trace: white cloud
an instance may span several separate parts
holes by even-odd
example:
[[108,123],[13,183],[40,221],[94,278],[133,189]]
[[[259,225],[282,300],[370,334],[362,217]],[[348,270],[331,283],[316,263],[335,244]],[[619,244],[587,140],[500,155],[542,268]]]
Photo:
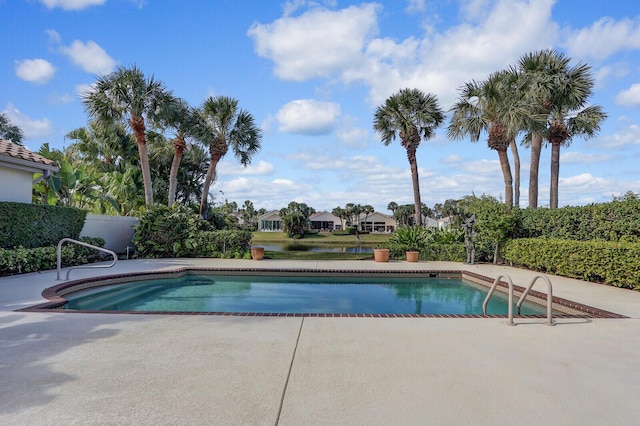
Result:
[[615,159],[615,157],[611,155],[602,155],[588,154],[572,151],[561,153],[560,160],[560,164],[585,164],[606,162],[611,161]]
[[616,96],[615,100],[616,104],[624,106],[630,106],[634,107],[636,106],[640,106],[640,83],[635,83],[629,88],[621,92]]
[[292,101],[286,104],[277,112],[276,117],[279,124],[279,130],[283,132],[308,135],[314,135],[327,134],[331,132],[335,126],[336,120],[340,113],[340,106],[336,103],[319,101],[311,99],[301,99]]
[[336,132],[336,137],[342,142],[352,148],[357,149],[363,149],[367,147],[369,139],[369,131],[365,129],[356,126],[356,121],[353,117],[345,116],[339,128]]
[[409,0],[408,3],[406,10],[409,13],[417,13],[424,12],[426,9],[425,0]]
[[95,42],[91,41],[84,43],[80,40],[76,40],[69,46],[63,46],[60,50],[71,59],[74,64],[81,67],[86,72],[97,74],[107,74],[113,71],[116,64],[115,60],[109,56],[105,50]]
[[254,24],[248,31],[248,35],[255,41],[255,49],[258,55],[273,60],[275,64],[275,74],[280,78],[285,80],[302,81],[317,77],[329,77],[358,62],[366,41],[377,32],[377,12],[381,9],[378,5],[370,3],[359,6],[353,6],[337,11],[333,11],[321,8],[315,8],[295,17],[283,17],[270,24]]
[[640,126],[636,124],[630,124],[618,130],[615,134],[603,136],[600,140],[603,146],[609,148],[621,148],[627,146],[637,145],[640,144]]
[[57,8],[61,8],[65,10],[81,10],[93,6],[100,5],[104,4],[106,0],[41,0],[39,1],[49,9]]
[[39,120],[35,120],[22,113],[10,102],[8,102],[3,112],[11,122],[22,130],[26,139],[38,138],[51,135],[53,132],[53,125],[50,120],[45,118]]
[[274,173],[274,167],[271,163],[261,160],[256,164],[251,164],[246,167],[244,167],[236,161],[227,160],[220,163],[218,172],[221,175],[269,175]]
[[594,23],[591,27],[569,32],[566,37],[566,44],[569,56],[577,58],[586,59],[590,58],[598,60],[603,60],[624,49],[640,49],[640,20],[625,19],[617,21],[609,17],[604,17]]
[[43,59],[26,59],[15,62],[15,70],[16,74],[20,79],[37,84],[44,84],[50,80],[55,74],[55,69],[51,63]]

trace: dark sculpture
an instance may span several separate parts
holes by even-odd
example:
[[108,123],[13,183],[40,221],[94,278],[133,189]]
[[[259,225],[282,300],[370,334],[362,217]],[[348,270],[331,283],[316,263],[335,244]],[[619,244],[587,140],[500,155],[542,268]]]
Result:
[[473,229],[474,224],[476,219],[475,212],[472,216],[464,221],[465,238],[466,260],[464,263],[469,264],[475,264],[475,255],[474,238],[476,233]]

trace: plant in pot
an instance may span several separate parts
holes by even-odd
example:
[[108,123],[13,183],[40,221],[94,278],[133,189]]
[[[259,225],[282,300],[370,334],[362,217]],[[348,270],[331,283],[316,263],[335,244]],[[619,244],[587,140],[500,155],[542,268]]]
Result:
[[383,246],[379,246],[374,248],[374,260],[377,262],[388,262],[389,258],[390,252],[389,248]]
[[389,244],[393,248],[393,252],[397,254],[404,252],[406,257],[406,260],[410,262],[418,262],[420,251],[426,247],[431,235],[427,229],[421,226],[407,226],[398,228],[389,240]]

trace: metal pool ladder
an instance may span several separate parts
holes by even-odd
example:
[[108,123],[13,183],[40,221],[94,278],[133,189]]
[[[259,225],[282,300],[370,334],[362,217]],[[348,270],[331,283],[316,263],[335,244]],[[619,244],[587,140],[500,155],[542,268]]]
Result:
[[[520,297],[517,303],[517,311],[519,316],[520,312],[521,306],[535,282],[539,279],[543,279],[547,284],[547,325],[554,325],[552,314],[552,302],[553,298],[552,293],[552,285],[549,279],[546,275],[536,275],[526,288]],[[507,280],[508,288],[508,297],[509,301],[508,306],[508,317],[507,324],[512,326],[516,325],[513,320],[513,300],[514,286],[512,280],[508,275],[504,274],[505,275],[499,275],[494,281],[483,303],[482,309],[483,311],[483,315],[486,315],[486,307],[501,278],[505,278]]]
[[99,251],[109,254],[113,256],[113,260],[111,264],[107,265],[85,265],[75,266],[68,269],[66,276],[66,280],[68,280],[70,272],[74,269],[87,268],[109,268],[114,266],[117,261],[117,257],[116,253],[110,250],[79,241],[69,238],[64,238],[59,241],[57,248],[57,280],[60,280],[61,264],[61,250],[63,242],[69,242],[77,244],[85,247],[92,248]]

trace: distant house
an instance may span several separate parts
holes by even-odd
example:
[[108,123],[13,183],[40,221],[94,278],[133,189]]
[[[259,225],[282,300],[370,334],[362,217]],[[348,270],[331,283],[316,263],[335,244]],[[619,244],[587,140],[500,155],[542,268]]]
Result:
[[394,231],[396,227],[396,221],[393,217],[379,212],[375,212],[368,215],[363,214],[359,216],[358,221],[360,225],[360,229],[371,232],[376,233],[390,233]]
[[310,228],[314,230],[331,232],[335,230],[342,230],[342,223],[341,219],[331,213],[325,211],[313,213],[309,218],[310,222]]
[[262,215],[258,217],[258,231],[263,232],[283,232],[283,224],[281,219],[279,215],[279,211],[273,210]]
[[[59,170],[53,161],[33,152],[22,146],[6,140],[0,140],[0,201],[8,201],[24,203],[32,203],[32,185],[43,177],[46,178]],[[44,175],[34,181],[33,176],[36,173]]]

